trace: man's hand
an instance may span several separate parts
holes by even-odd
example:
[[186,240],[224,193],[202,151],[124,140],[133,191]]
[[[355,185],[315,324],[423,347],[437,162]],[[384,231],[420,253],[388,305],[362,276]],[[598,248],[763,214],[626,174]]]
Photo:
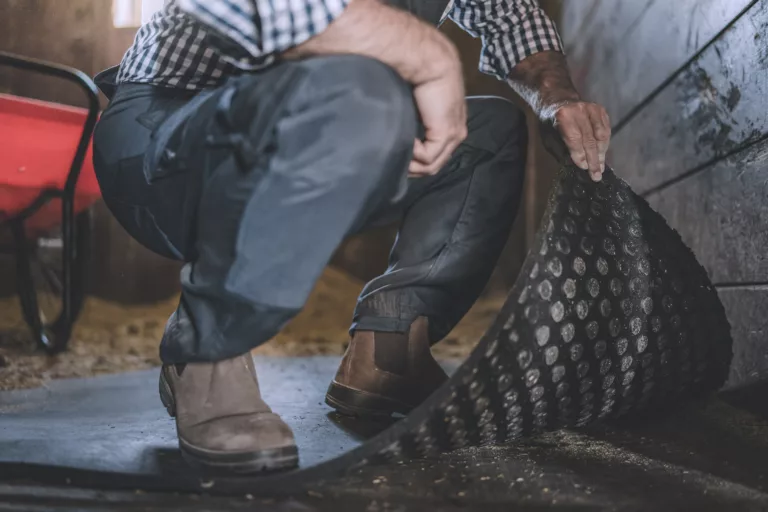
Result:
[[423,141],[417,139],[414,146],[413,159],[409,167],[409,176],[414,177],[437,174],[447,162],[455,149],[467,137],[466,118],[466,105],[463,80],[460,65],[457,58],[455,62],[448,61],[449,65],[444,75],[435,80],[418,85],[414,89],[414,96],[425,130],[425,137]]
[[588,171],[594,181],[599,181],[604,170],[606,153],[610,142],[611,130],[610,120],[607,113],[603,107],[597,104],[580,101],[568,103],[556,110],[554,117],[554,124],[567,148],[574,163],[579,167]]
[[[544,51],[532,55],[517,64],[509,77],[509,83],[532,108],[542,123],[542,131],[546,148],[561,160],[567,158],[561,150],[563,142],[571,160],[579,167],[588,171],[594,181],[600,181],[605,165],[605,156],[609,145],[611,133],[610,121],[604,108],[596,104],[582,101],[571,81],[564,56],[558,51]],[[555,141],[553,132],[557,134],[562,141]]]
[[381,0],[351,0],[344,12],[324,31],[282,54],[284,58],[300,58],[331,54],[357,54],[377,59],[390,66],[406,81],[414,86],[414,98],[425,129],[425,139],[414,141],[413,159],[409,167],[409,176],[435,175],[442,168],[458,145],[466,136],[466,107],[461,63],[455,46],[438,30],[406,12],[389,6]]

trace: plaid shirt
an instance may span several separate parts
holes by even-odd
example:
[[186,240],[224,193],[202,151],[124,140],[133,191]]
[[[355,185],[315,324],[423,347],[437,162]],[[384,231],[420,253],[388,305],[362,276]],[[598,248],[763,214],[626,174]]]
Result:
[[[118,82],[148,83],[162,86],[197,90],[219,85],[225,77],[266,67],[274,63],[278,54],[322,32],[346,7],[349,0],[166,0],[164,8],[153,16],[138,32],[133,45],[126,54],[120,67]],[[536,0],[451,0],[442,19],[450,18],[474,37],[482,37],[483,44],[479,70],[505,80],[515,65],[529,55],[546,50],[562,51],[562,44],[553,23],[539,7]]]

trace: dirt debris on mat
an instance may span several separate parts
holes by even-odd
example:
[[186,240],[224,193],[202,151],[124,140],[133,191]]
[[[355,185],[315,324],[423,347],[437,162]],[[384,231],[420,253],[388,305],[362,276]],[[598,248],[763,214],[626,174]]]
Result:
[[[91,297],[87,299],[66,352],[50,357],[37,349],[21,316],[16,297],[0,298],[0,391],[43,386],[49,379],[83,377],[151,368],[160,365],[158,346],[167,318],[177,305],[178,296],[152,305],[122,305]],[[320,278],[304,310],[272,340],[256,349],[253,353],[274,356],[342,355],[348,341],[347,331],[358,294],[364,283],[333,267],[328,267]],[[450,335],[434,348],[435,355],[444,358],[463,358],[468,354],[490,324],[503,303],[503,297],[480,300]]]

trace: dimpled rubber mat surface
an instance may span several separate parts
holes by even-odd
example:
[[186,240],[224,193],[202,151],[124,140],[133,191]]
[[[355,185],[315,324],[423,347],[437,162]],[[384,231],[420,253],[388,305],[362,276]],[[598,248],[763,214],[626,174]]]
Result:
[[66,479],[74,485],[231,493],[291,490],[337,476],[362,465],[388,463],[405,458],[416,458],[463,447],[500,444],[545,431],[590,424],[619,416],[659,414],[671,406],[718,389],[727,377],[731,355],[730,327],[719,299],[706,274],[675,231],[609,169],[600,183],[592,183],[583,171],[565,167],[556,179],[541,227],[521,273],[497,319],[469,357],[444,386],[408,416],[354,450],[331,461],[296,472],[249,478],[156,477],[91,471],[67,471],[19,465],[0,469],[3,479],[13,472],[21,479]]
[[593,183],[583,171],[567,168],[561,172],[553,188],[543,223],[516,283],[497,320],[447,386],[406,419],[407,429],[375,457],[387,459],[421,455],[468,446],[501,443],[548,430],[587,425],[602,419],[631,414],[653,414],[677,402],[716,390],[727,379],[732,345],[728,320],[707,274],[673,229],[609,169],[600,183]]

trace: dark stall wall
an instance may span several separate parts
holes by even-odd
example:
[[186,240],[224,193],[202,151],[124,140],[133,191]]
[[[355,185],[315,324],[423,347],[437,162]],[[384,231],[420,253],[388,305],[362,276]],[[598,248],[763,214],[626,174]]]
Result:
[[[132,39],[135,31],[131,29],[115,29],[112,24],[111,0],[1,0],[0,5],[0,49],[30,57],[42,59],[75,67],[90,75],[119,58]],[[32,74],[1,69],[0,74],[0,90],[36,98],[81,106],[86,104],[78,88],[59,81]]]
[[710,273],[728,313],[735,342],[735,354],[729,386],[737,386],[768,378],[768,317],[764,312],[768,299],[768,87],[768,2],[739,0],[622,1],[592,0],[585,2],[564,2],[561,25],[571,65],[579,87],[587,97],[606,104],[616,128],[609,158],[616,170],[676,228]]
[[574,77],[583,95],[592,100],[599,100],[604,105],[615,124],[621,122],[639,103],[731,22],[745,7],[755,4],[754,0],[579,0],[562,2],[561,32],[569,55]]

